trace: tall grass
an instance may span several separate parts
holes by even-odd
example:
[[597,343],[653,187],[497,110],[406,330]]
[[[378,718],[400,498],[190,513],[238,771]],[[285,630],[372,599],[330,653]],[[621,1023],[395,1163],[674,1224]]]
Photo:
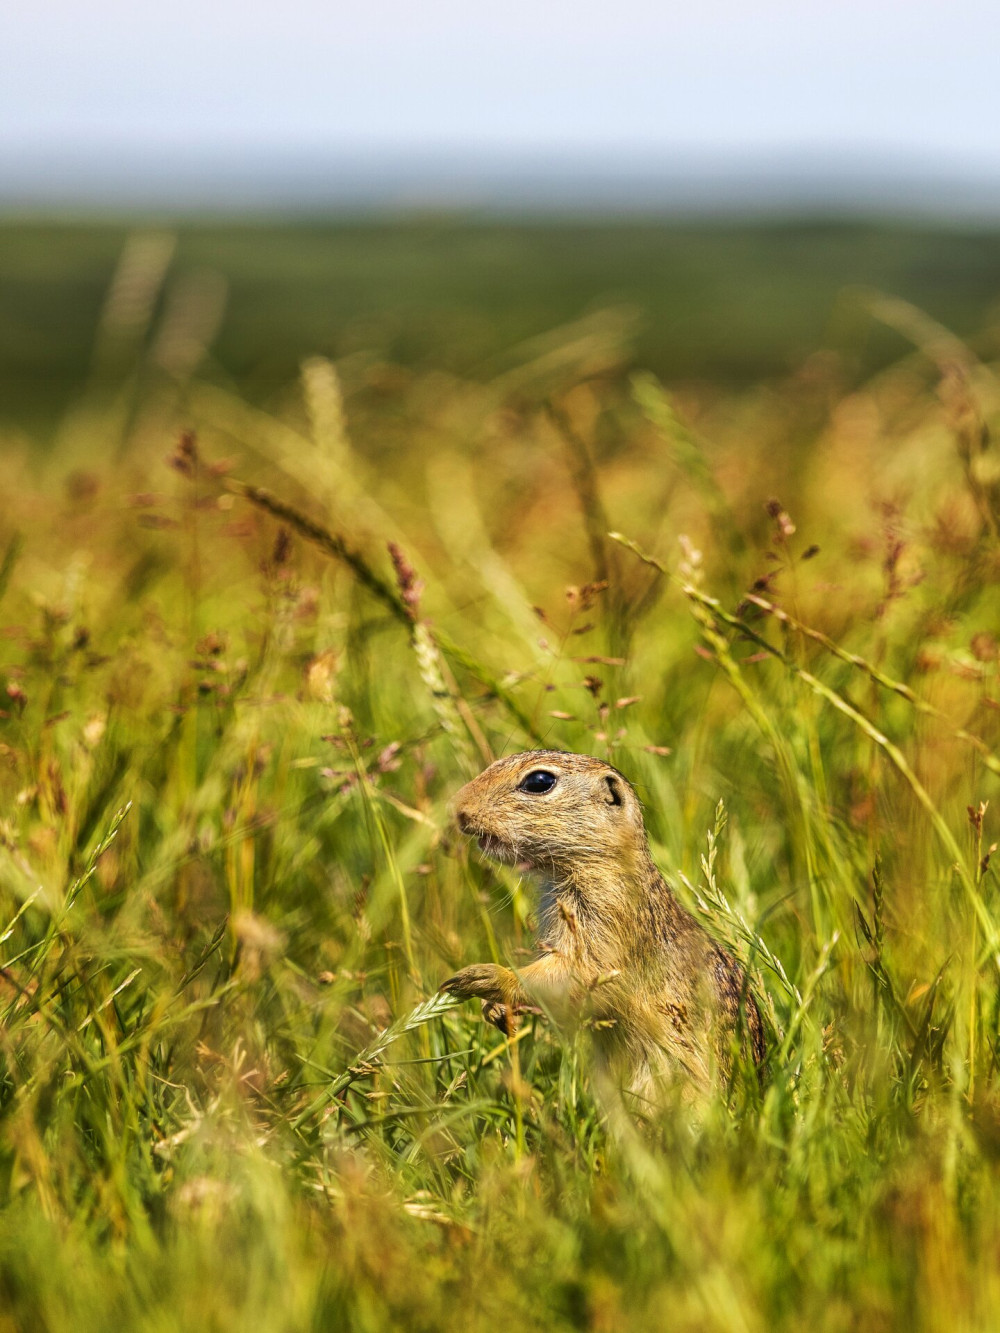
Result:
[[[334,365],[316,357],[267,413],[204,377],[207,332],[181,300],[156,301],[170,254],[133,244],[105,310],[92,377],[49,448],[9,435],[4,444],[0,757],[0,1327],[37,1329],[495,1329],[772,1329],[995,1328],[1000,1317],[1000,920],[993,863],[1000,739],[1000,479],[988,432],[1000,404],[994,368],[898,301],[871,310],[913,337],[913,354],[865,384],[834,359],[814,358],[793,378],[737,395],[671,394],[648,375],[633,376],[615,323],[558,334],[490,382],[400,370],[372,351]],[[639,786],[659,861],[688,903],[752,970],[774,1033],[767,1090],[735,1081],[695,1120],[682,1103],[618,1123],[590,1084],[586,1034],[558,1033],[539,1016],[508,1040],[435,991],[459,964],[489,958],[521,962],[531,951],[531,890],[511,871],[478,863],[448,827],[449,795],[492,756],[542,744],[606,755]]]

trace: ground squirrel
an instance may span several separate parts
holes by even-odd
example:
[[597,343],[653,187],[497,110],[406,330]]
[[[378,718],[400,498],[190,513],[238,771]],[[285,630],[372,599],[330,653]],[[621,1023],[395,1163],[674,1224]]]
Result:
[[482,851],[500,863],[524,865],[540,879],[539,958],[518,971],[493,964],[468,965],[441,986],[458,997],[481,999],[485,1018],[509,1030],[519,1011],[538,1005],[556,1013],[591,1017],[599,1058],[638,1093],[659,1079],[682,1077],[705,1088],[716,1071],[729,1071],[735,1049],[748,1051],[759,1070],[766,1049],[760,1012],[739,965],[680,904],[651,858],[639,800],[627,780],[613,767],[591,756],[540,750],[499,759],[459,791],[453,804],[460,831],[476,838]]

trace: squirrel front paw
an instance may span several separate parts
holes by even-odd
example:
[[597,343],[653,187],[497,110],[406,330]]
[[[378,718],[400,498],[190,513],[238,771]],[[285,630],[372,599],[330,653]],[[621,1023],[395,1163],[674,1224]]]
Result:
[[507,1004],[490,1001],[483,1001],[482,1006],[482,1015],[484,1020],[499,1029],[504,1035],[509,1036],[515,1032],[518,1026],[517,1011]]
[[495,964],[473,964],[462,969],[444,982],[439,989],[462,999],[477,998],[486,1003],[501,1006],[506,1003],[510,990],[510,971]]

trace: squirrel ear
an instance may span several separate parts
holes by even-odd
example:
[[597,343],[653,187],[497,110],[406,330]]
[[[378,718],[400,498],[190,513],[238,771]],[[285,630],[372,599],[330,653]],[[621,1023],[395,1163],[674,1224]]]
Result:
[[606,775],[605,780],[608,793],[604,800],[610,805],[619,806],[623,805],[623,799],[620,785],[617,779],[611,775]]

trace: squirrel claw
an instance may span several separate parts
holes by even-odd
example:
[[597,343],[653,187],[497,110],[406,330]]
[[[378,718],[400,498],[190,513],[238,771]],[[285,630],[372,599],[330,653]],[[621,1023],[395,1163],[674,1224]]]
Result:
[[493,964],[473,964],[462,969],[444,982],[439,989],[462,999],[478,998],[484,1002],[503,1005],[503,990],[501,982],[502,969]]
[[505,1004],[485,1000],[482,1004],[482,1015],[484,1020],[497,1028],[505,1035],[512,1035],[516,1029],[517,1023],[516,1012]]

